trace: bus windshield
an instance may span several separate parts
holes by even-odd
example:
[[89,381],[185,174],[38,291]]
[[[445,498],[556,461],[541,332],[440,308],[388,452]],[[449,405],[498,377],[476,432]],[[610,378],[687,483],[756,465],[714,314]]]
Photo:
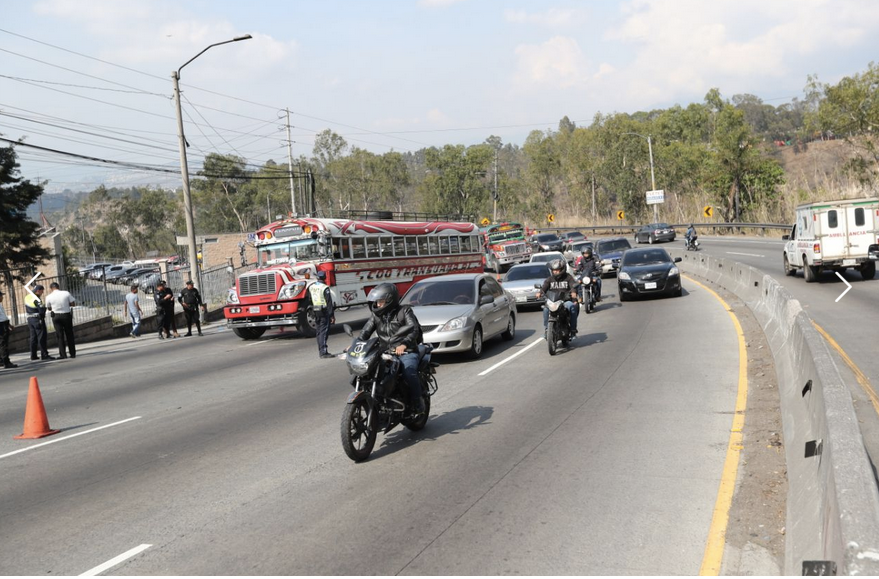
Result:
[[318,247],[316,240],[307,239],[307,240],[277,243],[265,246],[259,249],[259,265],[270,265],[281,263],[316,260],[320,259]]

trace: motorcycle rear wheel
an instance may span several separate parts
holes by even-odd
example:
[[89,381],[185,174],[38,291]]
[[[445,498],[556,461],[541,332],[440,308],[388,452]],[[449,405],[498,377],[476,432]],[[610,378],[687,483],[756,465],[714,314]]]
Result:
[[377,433],[374,429],[369,429],[367,423],[369,412],[369,404],[365,397],[346,405],[341,422],[341,435],[343,448],[347,456],[356,462],[362,461],[368,458],[375,445]]
[[430,397],[425,394],[422,394],[425,406],[425,412],[413,418],[408,418],[401,420],[401,423],[410,430],[416,432],[421,430],[426,426],[430,412]]

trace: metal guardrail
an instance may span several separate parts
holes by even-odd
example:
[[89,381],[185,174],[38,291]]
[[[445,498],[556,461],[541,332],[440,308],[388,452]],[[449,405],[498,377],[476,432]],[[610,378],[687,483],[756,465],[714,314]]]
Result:
[[[691,223],[698,229],[711,229],[714,234],[719,232],[739,233],[747,229],[759,230],[761,235],[765,235],[766,230],[781,230],[786,231],[791,229],[792,224],[750,223],[731,223],[727,222],[721,223],[714,222],[708,223],[698,223]],[[635,225],[590,226],[586,225],[555,228],[535,228],[541,232],[590,231],[595,234],[602,233],[634,233],[647,224]],[[672,227],[685,229],[691,224],[687,223],[669,223]]]
[[464,222],[476,223],[476,215],[454,214],[447,214],[423,212],[398,212],[378,210],[371,211],[355,210],[335,210],[337,211],[321,212],[320,217],[356,220],[375,220],[424,222],[435,221]]

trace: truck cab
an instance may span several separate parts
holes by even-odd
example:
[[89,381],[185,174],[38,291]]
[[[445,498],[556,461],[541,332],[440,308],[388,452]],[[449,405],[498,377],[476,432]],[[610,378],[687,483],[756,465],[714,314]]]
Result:
[[871,198],[812,203],[799,206],[796,210],[796,219],[789,234],[782,237],[786,240],[783,257],[785,274],[795,276],[797,269],[803,269],[806,282],[813,283],[823,271],[844,272],[847,268],[857,269],[865,280],[873,279],[876,271],[876,262],[879,257],[879,199]]

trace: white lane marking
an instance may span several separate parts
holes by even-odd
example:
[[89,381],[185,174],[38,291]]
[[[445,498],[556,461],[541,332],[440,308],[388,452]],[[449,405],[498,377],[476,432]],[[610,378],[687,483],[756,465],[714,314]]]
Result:
[[83,435],[125,423],[134,420],[140,419],[142,417],[138,416],[85,431],[60,438],[55,439],[42,443],[38,444],[2,455],[0,455],[0,459],[4,458],[37,448]]
[[730,252],[726,252],[727,254],[734,255],[748,256],[753,257],[757,257],[764,258],[765,256],[766,255],[752,254],[748,253]]
[[244,345],[243,347],[246,347],[260,345],[268,342],[271,341],[279,339],[280,338],[276,337],[274,338],[270,338],[265,340],[261,340],[256,342]]
[[95,576],[113,567],[153,546],[149,544],[142,544],[94,568],[79,575],[80,576]]
[[529,349],[543,341],[544,341],[544,337],[540,337],[540,338],[530,344],[518,352],[499,362],[479,374],[479,376],[483,376],[487,374],[496,369],[502,365],[512,360],[522,354]]

